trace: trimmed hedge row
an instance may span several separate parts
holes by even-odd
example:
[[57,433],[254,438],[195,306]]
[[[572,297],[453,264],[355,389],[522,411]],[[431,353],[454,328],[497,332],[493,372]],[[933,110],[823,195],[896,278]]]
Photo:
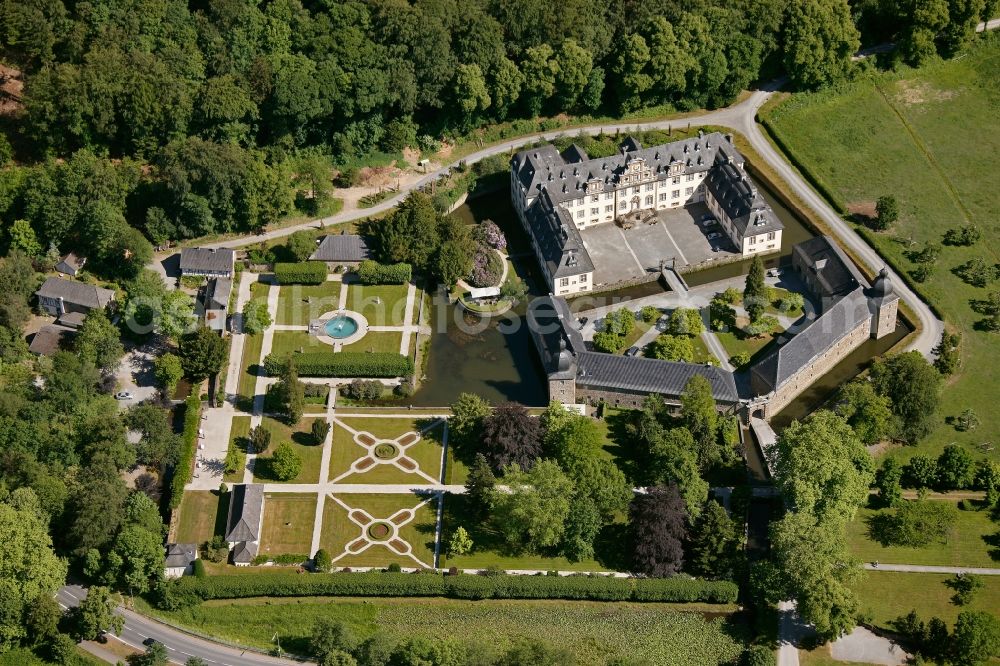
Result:
[[185,485],[190,481],[197,449],[197,440],[200,423],[200,398],[196,395],[191,395],[185,401],[184,424],[180,451],[171,482],[170,508],[175,509],[180,505],[183,495]]
[[366,285],[391,284],[407,284],[412,278],[412,267],[409,263],[382,264],[372,260],[361,261],[357,270],[357,274],[362,283]]
[[[413,373],[413,364],[411,359],[398,353],[386,352],[324,352],[303,352],[295,355],[295,363],[299,376],[340,377],[366,377],[389,378],[408,376]],[[288,357],[269,354],[264,361],[265,372],[270,376],[280,376]]]
[[275,263],[274,273],[278,283],[283,285],[292,284],[299,284],[316,285],[324,283],[327,278],[328,271],[325,263],[320,261],[307,261],[294,263]]
[[288,573],[277,573],[258,576],[215,576],[204,579],[184,578],[179,583],[184,592],[193,594],[203,600],[261,597],[333,596],[412,597],[437,596],[471,600],[490,599],[554,599],[607,601],[736,603],[738,589],[731,581],[707,581],[684,578],[650,579],[616,578],[605,576],[544,576],[510,575],[483,576],[370,572],[301,575]]

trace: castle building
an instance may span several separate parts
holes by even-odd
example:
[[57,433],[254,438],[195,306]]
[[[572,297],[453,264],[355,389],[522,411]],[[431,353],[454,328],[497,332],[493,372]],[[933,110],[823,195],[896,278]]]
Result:
[[625,140],[618,155],[592,159],[575,143],[560,154],[552,144],[520,151],[511,160],[511,194],[514,207],[530,239],[552,294],[565,296],[594,289],[594,266],[579,231],[595,225],[648,219],[660,211],[702,201],[718,219],[722,230],[743,256],[780,250],[782,224],[747,175],[744,160],[727,135],[699,132],[699,136],[644,149],[633,137]]

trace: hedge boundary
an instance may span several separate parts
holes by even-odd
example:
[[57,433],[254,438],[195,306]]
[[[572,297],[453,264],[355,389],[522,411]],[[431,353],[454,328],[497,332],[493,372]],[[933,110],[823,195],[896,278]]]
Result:
[[443,597],[472,600],[495,599],[547,599],[687,603],[697,602],[727,604],[735,603],[738,595],[738,586],[730,581],[710,581],[679,577],[659,579],[619,578],[608,576],[472,575],[464,574],[367,572],[300,575],[283,572],[258,576],[214,576],[201,579],[186,576],[178,581],[179,591],[192,594],[203,601],[260,597],[338,596],[379,597]]
[[[387,378],[404,377],[413,374],[414,367],[411,359],[398,353],[386,352],[341,352],[323,351],[298,353],[294,357],[298,375],[305,377],[354,377]],[[288,357],[269,354],[263,363],[266,374],[273,377],[280,375],[283,370]]]
[[178,508],[183,497],[184,488],[191,479],[197,448],[197,440],[200,422],[200,414],[201,402],[199,396],[191,394],[184,402],[184,422],[180,454],[171,479],[171,490],[169,506],[172,510]]
[[357,270],[358,277],[364,285],[392,284],[405,284],[411,281],[412,275],[412,266],[407,263],[384,264],[371,260],[366,260],[361,262]]
[[320,261],[306,261],[296,263],[280,262],[275,264],[274,269],[275,278],[281,285],[296,284],[316,285],[323,284],[327,279],[328,270],[325,263]]

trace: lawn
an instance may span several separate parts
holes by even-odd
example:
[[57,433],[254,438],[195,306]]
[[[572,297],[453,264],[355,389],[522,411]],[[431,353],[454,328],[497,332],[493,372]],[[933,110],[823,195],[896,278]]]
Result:
[[[319,483],[323,444],[314,443],[310,429],[313,418],[305,418],[294,428],[271,417],[263,417],[262,426],[271,432],[271,441],[267,450],[257,457],[254,467],[254,482],[298,483]],[[278,481],[270,472],[268,458],[281,442],[289,442],[302,461],[301,472],[294,478],[287,481]]]
[[724,331],[715,333],[726,352],[731,357],[739,353],[748,353],[754,361],[756,355],[764,356],[770,349],[765,350],[776,337],[780,335],[780,331],[767,335],[756,337],[749,337],[744,335],[739,331]]
[[629,334],[624,337],[624,344],[619,354],[623,354],[639,340],[639,338],[651,328],[654,325],[641,320],[637,320],[633,329]]
[[[414,520],[399,529],[399,536],[410,544],[414,556],[428,566],[434,566],[434,546],[437,506],[436,500],[432,500],[417,510]],[[322,533],[320,545],[334,558],[344,551],[344,547],[362,534],[362,528],[348,518],[346,510],[329,496],[325,501]],[[428,497],[414,494],[342,494],[335,496],[350,507],[364,510],[376,519],[386,519],[401,509],[415,507]],[[393,563],[408,567],[419,566],[412,557],[398,555],[385,546],[376,544],[359,554],[346,556],[335,561],[335,566],[372,566],[383,567]]]
[[[231,427],[229,449],[237,448],[240,452],[246,454],[251,421],[251,416],[239,415],[233,417]],[[242,482],[244,475],[244,470],[242,466],[236,473],[225,473],[223,479],[226,483],[238,483]]]
[[743,648],[739,636],[744,629],[725,618],[707,620],[697,612],[679,612],[687,607],[662,604],[591,602],[486,600],[474,602],[435,598],[382,599],[378,598],[296,598],[206,602],[194,607],[173,612],[152,611],[157,617],[230,641],[267,649],[276,632],[283,648],[299,654],[307,653],[309,633],[320,618],[343,622],[361,639],[381,630],[400,640],[415,636],[458,639],[501,651],[523,639],[538,640],[572,651],[581,666],[602,666],[617,656],[629,662],[675,666],[702,666],[735,662]]
[[950,600],[955,592],[944,583],[952,576],[936,574],[868,571],[865,577],[855,587],[860,609],[871,617],[874,624],[888,629],[890,621],[915,609],[924,620],[937,616],[952,625],[962,610],[981,610],[1000,615],[1000,576],[980,576],[985,586],[976,593],[972,603],[965,607],[957,606]]
[[364,335],[361,339],[356,342],[343,346],[341,351],[360,352],[384,352],[399,353],[401,348],[402,336],[402,331],[370,331]]
[[[836,660],[831,656],[829,644],[810,650],[799,650],[799,662],[800,666],[843,666],[846,662]],[[875,666],[864,662],[848,662],[852,666]]]
[[[955,441],[980,453],[978,444],[1000,440],[1000,412],[994,408],[994,394],[981,388],[995,384],[995,368],[1000,362],[1000,336],[976,329],[981,318],[969,301],[981,300],[998,285],[982,288],[967,285],[951,269],[977,256],[991,265],[998,263],[1000,200],[996,195],[996,174],[1000,166],[1000,97],[1000,42],[991,38],[970,49],[963,57],[866,79],[858,84],[812,94],[796,94],[770,112],[769,118],[798,161],[805,164],[851,211],[867,215],[878,197],[892,193],[900,203],[900,220],[886,232],[864,232],[879,252],[905,275],[916,267],[906,254],[929,243],[941,244],[944,231],[970,221],[978,226],[984,237],[972,247],[943,246],[931,278],[914,287],[942,313],[947,323],[963,335],[961,374],[950,379],[942,395],[939,426],[919,446],[896,449],[889,455],[907,458],[919,452],[935,455],[946,445]],[[944,418],[956,415],[968,407],[973,408],[983,423],[974,433],[958,433],[944,423]],[[1000,448],[987,454],[1000,460]]]
[[296,331],[278,330],[273,333],[271,353],[280,356],[300,352],[333,351],[333,346],[319,341],[306,330]]
[[869,538],[867,519],[877,512],[867,509],[862,509],[855,520],[848,525],[847,534],[848,543],[853,553],[866,562],[931,565],[981,567],[998,567],[1000,563],[990,555],[990,551],[997,553],[996,546],[987,543],[987,539],[993,541],[1000,530],[1000,525],[991,521],[986,511],[959,511],[959,518],[947,543],[943,544],[934,544],[921,548],[900,547],[896,546],[884,547]]
[[445,545],[454,530],[461,526],[467,530],[474,544],[472,552],[462,556],[447,557],[442,548],[440,567],[456,567],[466,569],[483,569],[487,568],[583,571],[597,571],[620,570],[625,566],[622,548],[625,542],[624,524],[607,525],[598,536],[595,545],[595,559],[572,562],[558,554],[510,553],[501,535],[493,530],[489,524],[471,512],[466,497],[462,495],[446,495],[445,500],[444,520],[442,530],[442,540]]
[[[373,286],[357,284],[352,284],[348,287],[348,295],[346,303],[346,309],[357,312],[365,316],[369,324],[375,326],[400,326],[404,324],[405,307],[407,290],[407,285],[381,285]],[[415,301],[414,310],[418,309]]]
[[238,385],[238,393],[240,397],[240,408],[247,412],[252,411],[252,405],[256,390],[257,370],[261,360],[260,357],[262,348],[263,334],[244,335],[244,344],[243,357],[241,363],[241,370]]
[[310,556],[312,538],[317,502],[317,494],[270,493],[265,496],[264,505],[264,513],[260,551],[260,555],[299,554]]
[[[378,418],[346,418],[342,421],[356,430],[367,432],[380,439],[395,439],[408,432],[420,432],[430,423],[426,419]],[[442,422],[421,435],[421,440],[407,448],[407,455],[415,460],[423,471],[436,479],[440,479],[442,446],[441,437],[444,427]],[[349,470],[353,462],[366,454],[366,450],[354,442],[353,434],[335,422],[330,465],[330,479],[335,479]],[[422,483],[424,478],[391,465],[377,465],[359,473],[352,474],[342,479],[342,483]]]
[[228,507],[228,493],[220,502],[220,497],[217,491],[198,491],[190,490],[185,492],[181,503],[176,536],[176,543],[193,543],[200,544],[211,539],[216,534],[223,535],[225,531]]
[[276,324],[308,326],[309,322],[327,312],[335,310],[339,307],[340,282],[329,280],[319,285],[293,285],[281,286],[279,294]]

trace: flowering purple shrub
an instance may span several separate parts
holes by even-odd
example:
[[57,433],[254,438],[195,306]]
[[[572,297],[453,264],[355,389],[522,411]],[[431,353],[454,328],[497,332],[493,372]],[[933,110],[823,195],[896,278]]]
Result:
[[501,229],[491,220],[487,219],[475,228],[474,238],[479,242],[489,247],[502,251],[506,249],[507,243],[505,236]]
[[479,244],[473,260],[473,265],[469,280],[473,287],[480,288],[498,285],[503,272],[503,264],[499,256],[492,248]]

